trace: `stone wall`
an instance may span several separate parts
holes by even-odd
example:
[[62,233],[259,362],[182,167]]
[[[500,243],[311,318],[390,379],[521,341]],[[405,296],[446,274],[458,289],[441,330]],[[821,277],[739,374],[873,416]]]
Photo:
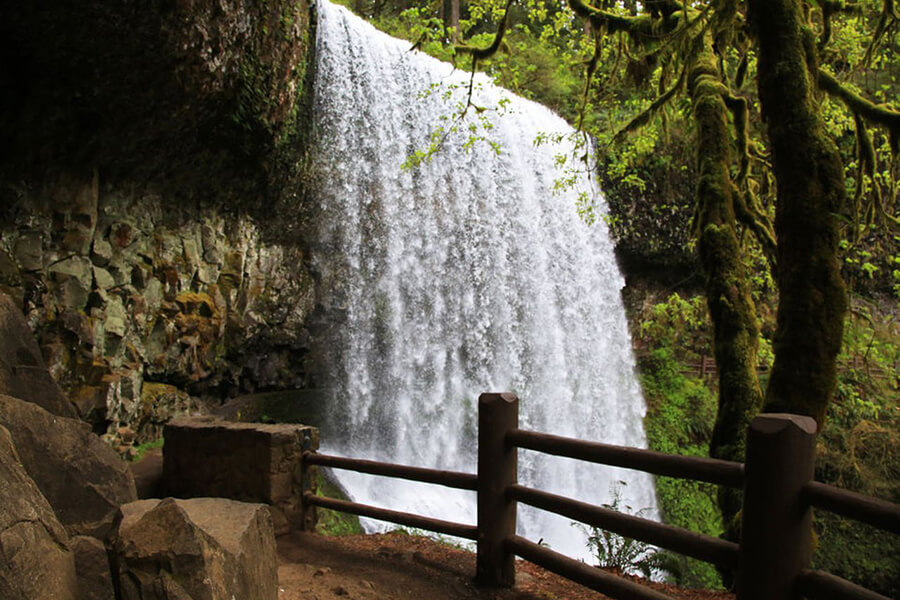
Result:
[[165,494],[181,498],[220,497],[249,502],[260,502],[271,505],[276,533],[283,533],[291,529],[312,530],[315,525],[315,514],[313,506],[304,511],[302,496],[305,491],[314,491],[315,476],[303,476],[300,461],[303,451],[317,451],[319,443],[318,429],[304,425],[241,423],[226,421],[211,417],[194,417],[174,419],[165,428],[163,483]]

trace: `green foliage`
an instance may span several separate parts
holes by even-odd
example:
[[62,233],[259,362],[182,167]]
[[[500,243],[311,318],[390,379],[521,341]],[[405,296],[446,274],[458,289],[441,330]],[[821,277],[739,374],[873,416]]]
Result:
[[147,442],[134,447],[133,452],[127,455],[127,459],[132,462],[137,462],[144,458],[147,452],[154,449],[161,448],[164,446],[164,438],[159,438],[159,439]]
[[[641,317],[639,325],[641,344],[649,351],[639,359],[640,377],[648,407],[644,423],[649,447],[654,450],[672,454],[707,456],[716,410],[716,396],[703,381],[682,374],[689,362],[709,349],[709,326],[704,299],[699,296],[685,298],[673,293],[666,301],[650,306]],[[658,476],[656,480],[657,497],[664,522],[716,537],[724,531],[716,499],[717,487],[702,482]],[[720,588],[722,583],[714,567],[704,562],[669,553],[658,556],[659,565],[679,584],[694,587]]]
[[653,305],[649,314],[640,322],[638,335],[643,343],[654,346],[671,347],[679,344],[695,352],[708,352],[709,320],[705,299],[701,296],[683,298],[677,293],[673,293],[664,302]]
[[[587,537],[587,547],[596,559],[596,566],[622,573],[634,574],[639,573],[649,579],[659,567],[659,552],[653,547],[643,542],[617,534],[611,531],[594,527],[588,527],[573,521],[572,525],[584,532]],[[632,507],[622,504],[621,489],[627,482],[620,481],[609,489],[614,500],[602,506],[615,511],[640,516],[648,509],[644,508],[633,514]]]
[[[900,410],[897,403],[900,391],[900,325],[890,313],[885,313],[876,306],[857,299],[845,325],[843,347],[839,360],[838,390],[829,408],[826,423],[819,440],[816,474],[817,480],[895,502],[900,502]],[[871,588],[888,597],[900,597],[900,557],[896,554],[896,536],[830,514],[826,511],[816,511],[814,521],[818,542],[814,558],[814,566]]]
[[[335,536],[360,534],[364,533],[357,516],[350,514],[318,507],[317,516],[316,533]],[[322,475],[322,470],[317,469],[317,484],[316,495],[326,497],[346,500],[346,497],[338,487],[333,484],[330,480]]]
[[[713,425],[716,405],[714,396],[701,381],[686,377],[680,373],[681,365],[675,360],[673,348],[658,348],[641,362],[641,378],[649,407],[645,422],[649,448],[654,450],[674,454],[706,456]],[[716,499],[716,487],[708,483],[657,476],[656,484],[659,506],[665,522],[707,535],[718,536],[724,531]],[[715,569],[706,563],[685,557],[679,557],[666,567],[677,583],[693,587],[721,587],[721,582]]]

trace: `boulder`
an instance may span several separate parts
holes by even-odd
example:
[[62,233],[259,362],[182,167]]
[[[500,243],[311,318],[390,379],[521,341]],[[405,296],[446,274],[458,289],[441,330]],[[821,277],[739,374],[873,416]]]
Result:
[[141,500],[121,507],[121,519],[114,545],[122,600],[170,600],[174,599],[205,600],[275,600],[277,596],[277,564],[274,534],[270,512],[265,505],[244,503],[218,498],[201,498],[186,500],[167,499],[161,500]]
[[72,418],[78,417],[75,409],[67,399],[48,371],[32,332],[28,326],[21,311],[8,295],[0,293],[0,338],[3,342],[0,346],[0,394],[7,394],[36,404],[56,415]]
[[7,600],[33,600],[37,598],[52,600],[76,600],[76,580],[74,556],[68,545],[68,536],[38,488],[22,467],[10,434],[5,428],[0,427],[0,598]]
[[70,539],[70,544],[75,556],[75,567],[78,584],[78,600],[116,600],[107,549],[103,543],[95,538],[84,536],[77,536]]
[[33,404],[5,395],[0,395],[0,424],[8,429],[16,446],[23,466],[50,504],[70,535],[87,535],[103,539],[109,532],[118,507],[136,499],[135,483],[127,464],[123,461],[91,431],[89,425],[78,420],[56,416]]

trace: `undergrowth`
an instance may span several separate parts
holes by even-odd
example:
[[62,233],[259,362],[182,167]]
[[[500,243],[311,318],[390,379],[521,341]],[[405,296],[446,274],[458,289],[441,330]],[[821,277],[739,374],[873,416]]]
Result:
[[[685,374],[687,366],[710,352],[708,324],[704,298],[697,296],[684,298],[673,293],[666,301],[646,307],[635,333],[645,351],[639,355],[640,378],[647,404],[647,413],[644,423],[649,449],[672,454],[698,456],[707,456],[716,410],[716,396],[703,380]],[[657,498],[662,517],[666,523],[716,537],[724,531],[716,500],[717,487],[707,483],[668,477],[656,477]],[[722,588],[721,578],[714,567],[701,561],[666,552],[660,558],[660,567],[669,573],[674,583],[690,587]]]
[[[839,359],[838,390],[828,410],[826,423],[818,442],[816,476],[820,481],[893,502],[900,502],[900,359],[900,325],[894,316],[872,304],[856,299],[845,324],[844,343]],[[815,511],[814,524],[818,542],[814,554],[814,566],[870,588],[888,597],[900,598],[900,557],[895,536],[857,522],[841,518],[826,511]]]
[[[837,393],[828,410],[826,424],[818,440],[816,480],[894,502],[900,501],[900,333],[896,307],[874,304],[854,297],[853,308],[847,318],[839,364]],[[645,424],[650,449],[673,454],[707,456],[717,403],[714,378],[705,381],[689,374],[701,355],[711,355],[709,324],[702,297],[684,298],[674,294],[663,302],[644,307],[634,328],[642,350],[639,354],[640,376],[648,408]],[[889,597],[900,597],[900,556],[896,551],[895,536],[820,510],[813,513],[816,542],[813,566],[865,586]],[[716,500],[716,486],[699,482],[657,477],[657,495],[663,519],[667,523],[714,536],[722,534],[722,523]],[[675,582],[685,586],[720,587],[722,583],[715,569],[704,562],[668,555],[665,567]],[[760,341],[760,364],[771,363],[771,341],[764,335]],[[774,330],[771,323],[761,323],[763,334]]]
[[[317,520],[315,532],[324,535],[336,536],[360,534],[364,533],[357,516],[320,507],[317,507]],[[348,499],[343,491],[327,477],[323,475],[322,469],[317,469],[317,478],[316,495],[344,500]]]

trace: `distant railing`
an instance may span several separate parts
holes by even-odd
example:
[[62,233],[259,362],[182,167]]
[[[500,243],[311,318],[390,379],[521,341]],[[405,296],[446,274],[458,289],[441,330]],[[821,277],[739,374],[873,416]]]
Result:
[[[322,507],[477,541],[476,581],[484,586],[511,587],[515,579],[515,555],[618,600],[664,600],[670,597],[648,587],[585,564],[516,535],[517,503],[522,503],[735,571],[737,600],[841,599],[854,600],[889,600],[884,596],[825,572],[809,570],[811,554],[811,507],[821,508],[900,535],[900,506],[813,481],[816,424],[812,418],[785,414],[764,414],[754,419],[748,431],[746,464],[703,458],[668,455],[647,450],[608,445],[518,429],[518,400],[513,394],[482,394],[479,400],[478,475],[308,453],[303,455],[303,469],[316,465],[447,486],[477,492],[477,525],[466,525],[305,493],[305,505]],[[738,544],[522,486],[517,483],[518,448],[679,478],[698,480],[731,487],[743,487],[742,542]]]

